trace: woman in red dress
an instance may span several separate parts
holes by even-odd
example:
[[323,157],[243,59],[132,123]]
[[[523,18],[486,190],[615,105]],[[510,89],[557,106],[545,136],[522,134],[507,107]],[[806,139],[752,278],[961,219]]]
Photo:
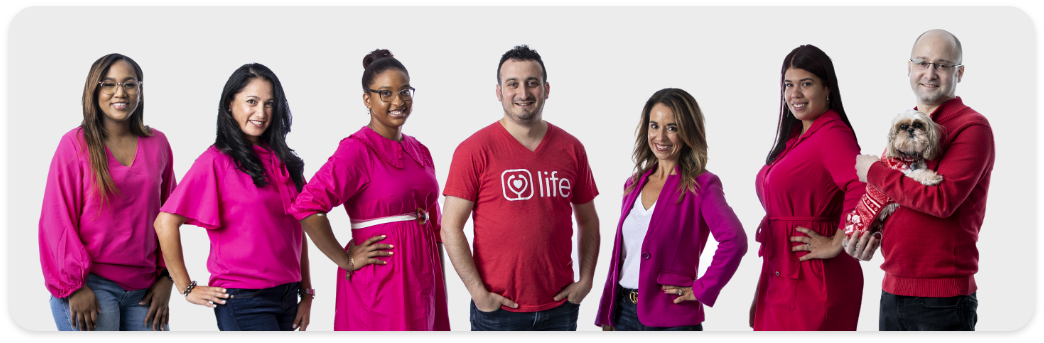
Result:
[[759,254],[763,259],[761,274],[750,314],[750,326],[756,330],[855,330],[861,303],[863,276],[858,261],[842,253],[843,214],[852,211],[865,191],[866,185],[858,180],[853,164],[860,150],[853,130],[843,108],[835,72],[830,58],[821,50],[811,45],[802,45],[789,53],[782,64],[781,87],[781,107],[776,141],[756,179],[756,191],[767,214],[757,229],[756,240],[761,243]]

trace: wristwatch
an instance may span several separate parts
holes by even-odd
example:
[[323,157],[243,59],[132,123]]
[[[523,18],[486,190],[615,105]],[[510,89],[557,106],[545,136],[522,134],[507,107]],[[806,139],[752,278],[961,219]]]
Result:
[[315,290],[310,288],[300,288],[299,291],[299,295],[303,298],[306,296],[310,296],[311,299],[314,299],[315,295]]
[[173,282],[172,276],[170,274],[168,269],[164,269],[164,270],[160,272],[159,277],[164,277],[164,276]]

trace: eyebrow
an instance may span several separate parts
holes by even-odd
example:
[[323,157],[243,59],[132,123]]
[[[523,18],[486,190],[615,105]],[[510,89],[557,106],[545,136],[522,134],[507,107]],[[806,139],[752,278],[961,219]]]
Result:
[[[381,86],[383,87],[378,87],[378,90],[389,89],[395,89],[389,86]],[[409,84],[407,84],[399,88],[401,90],[407,89],[411,87]]]
[[[110,80],[117,80],[116,78],[110,77],[106,77],[101,80],[101,81]],[[124,81],[129,80],[136,80],[136,77],[127,77],[123,79]]]
[[[804,78],[799,80],[797,81],[815,81],[811,78]],[[793,81],[786,79],[784,79],[784,82],[793,82]]]
[[[940,59],[935,62],[940,62],[950,64],[956,64],[955,62],[947,59]],[[925,57],[914,57],[913,60],[920,60],[924,62],[926,62],[929,60]]]

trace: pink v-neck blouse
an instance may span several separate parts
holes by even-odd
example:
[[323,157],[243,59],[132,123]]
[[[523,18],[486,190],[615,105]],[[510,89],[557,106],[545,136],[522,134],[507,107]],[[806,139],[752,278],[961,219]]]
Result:
[[187,224],[206,228],[211,243],[207,266],[211,274],[208,285],[229,288],[262,289],[302,280],[300,262],[303,239],[303,231],[298,221],[287,211],[299,192],[282,163],[271,151],[255,146],[254,151],[261,158],[269,184],[260,188],[255,186],[250,176],[237,168],[232,158],[211,146],[196,160],[160,211],[185,216]]
[[60,141],[49,168],[39,224],[39,243],[40,257],[46,287],[54,297],[64,298],[83,286],[89,272],[113,281],[128,291],[145,289],[153,284],[161,270],[165,268],[153,224],[161,205],[176,186],[171,148],[164,134],[155,128],[151,137],[139,137],[133,161],[129,166],[124,166],[106,149],[109,173],[120,193],[109,195],[104,205],[95,189],[88,152],[82,131],[78,128],[66,133]]

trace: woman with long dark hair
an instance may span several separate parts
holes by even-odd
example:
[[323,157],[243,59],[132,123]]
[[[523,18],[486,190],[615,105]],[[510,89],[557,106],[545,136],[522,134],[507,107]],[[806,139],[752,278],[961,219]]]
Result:
[[757,230],[756,239],[761,243],[759,254],[763,259],[761,274],[750,312],[750,326],[756,330],[855,330],[861,303],[863,276],[858,261],[845,255],[838,257],[844,237],[842,215],[852,211],[865,191],[865,184],[859,181],[852,166],[859,149],[854,132],[844,110],[840,90],[832,62],[823,51],[813,45],[802,45],[790,52],[783,62],[781,73],[781,101],[776,141],[756,179],[756,191],[766,213]]
[[[305,182],[303,175],[303,161],[287,146],[286,135],[290,132],[292,116],[279,80],[271,70],[263,65],[254,63],[241,66],[227,80],[218,105],[216,141],[195,162],[163,207],[155,223],[164,255],[178,291],[191,303],[213,308],[221,331],[258,330],[305,330],[308,324],[311,302],[314,292],[311,288],[308,265],[307,247],[300,224],[287,211]],[[211,274],[207,287],[192,281],[185,266],[180,239],[180,226],[185,223],[206,228],[212,246],[207,264]]]
[[[694,98],[683,89],[666,88],[653,94],[644,107],[633,152],[634,174],[625,181],[622,212],[616,235],[608,277],[602,295],[595,323],[605,330],[628,331],[702,331],[704,318],[703,305],[713,306],[720,291],[734,274],[747,247],[746,235],[737,217],[725,199],[720,178],[706,170],[708,151],[703,114]],[[702,277],[697,277],[700,258],[709,235],[713,235],[718,244],[711,263]]]
[[95,61],[87,77],[82,97],[83,123],[63,136],[50,165],[39,226],[40,257],[46,286],[53,296],[49,302],[58,330],[168,330],[168,304],[172,285],[160,255],[157,237],[151,226],[161,207],[176,185],[171,148],[164,134],[143,124],[144,105],[143,72],[135,61],[124,55],[108,54]]
[[[334,153],[313,177],[296,201],[291,210],[317,247],[339,266],[334,330],[449,330],[440,236],[438,199],[439,190],[431,155],[428,149],[416,139],[401,132],[412,111],[414,91],[406,67],[387,50],[377,49],[363,58],[362,99],[369,115],[369,124],[342,140]],[[344,247],[336,240],[326,214],[342,203],[351,220],[352,240]]]

